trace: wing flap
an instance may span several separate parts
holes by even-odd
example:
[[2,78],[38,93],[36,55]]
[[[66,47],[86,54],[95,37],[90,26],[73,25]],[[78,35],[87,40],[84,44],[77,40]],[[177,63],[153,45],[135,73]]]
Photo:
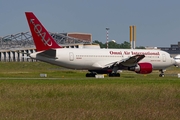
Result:
[[99,61],[93,64],[92,66],[98,68],[111,68],[109,67],[113,66],[113,63],[114,65],[117,61],[112,62],[111,60],[105,60],[103,61]]

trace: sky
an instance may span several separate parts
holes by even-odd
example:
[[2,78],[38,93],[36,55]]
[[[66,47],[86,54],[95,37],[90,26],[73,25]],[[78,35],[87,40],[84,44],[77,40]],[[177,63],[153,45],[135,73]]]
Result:
[[110,28],[109,33],[109,41],[114,40],[119,44],[125,41],[129,42],[129,26],[134,25],[136,26],[136,46],[163,47],[170,47],[171,44],[177,44],[180,40],[180,0],[50,0],[0,0],[0,36],[2,37],[11,34],[16,34],[16,33],[29,31],[26,18],[24,13],[27,11],[33,12],[42,23],[48,31],[61,33],[66,32],[73,32],[92,33],[92,41],[97,40],[104,43],[106,42],[106,27]]

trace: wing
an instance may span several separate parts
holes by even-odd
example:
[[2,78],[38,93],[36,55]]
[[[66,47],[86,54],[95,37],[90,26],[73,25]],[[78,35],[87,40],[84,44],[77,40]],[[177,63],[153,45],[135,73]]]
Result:
[[111,67],[112,68],[116,66],[120,67],[118,68],[125,67],[129,67],[136,66],[138,62],[142,60],[145,56],[146,55],[137,55],[130,57],[126,59],[122,59],[122,60],[110,63],[107,64],[103,67],[109,67],[110,68]]
[[133,56],[119,63],[120,64],[124,66],[131,67],[129,66],[134,66],[141,60],[146,56],[144,55],[136,55],[134,56]]

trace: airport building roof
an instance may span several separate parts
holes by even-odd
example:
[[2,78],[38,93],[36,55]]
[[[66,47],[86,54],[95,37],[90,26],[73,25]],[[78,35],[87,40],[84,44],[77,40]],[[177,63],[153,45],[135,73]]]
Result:
[[[30,32],[29,31],[27,32],[22,32],[15,34],[7,35],[3,37],[0,37],[0,47],[1,51],[3,49],[9,49],[24,48],[28,48],[26,47],[30,48],[35,47],[34,44],[32,37]],[[63,46],[65,45],[72,44],[91,44],[92,42],[92,35],[88,33],[57,33],[49,32],[54,39],[55,39],[57,43]]]

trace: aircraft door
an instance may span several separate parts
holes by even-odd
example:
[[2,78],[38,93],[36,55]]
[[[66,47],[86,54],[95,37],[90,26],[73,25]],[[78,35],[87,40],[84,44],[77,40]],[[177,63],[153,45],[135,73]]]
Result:
[[69,52],[69,60],[72,61],[74,60],[74,56],[73,52]]
[[166,62],[166,58],[165,54],[162,54],[162,58],[163,62]]

